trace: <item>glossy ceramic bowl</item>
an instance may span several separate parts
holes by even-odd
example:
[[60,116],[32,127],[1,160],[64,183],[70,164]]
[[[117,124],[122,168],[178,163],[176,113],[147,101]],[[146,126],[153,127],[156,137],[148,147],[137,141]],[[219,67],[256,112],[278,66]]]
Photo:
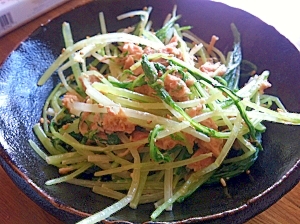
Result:
[[[48,94],[58,81],[57,77],[53,76],[44,86],[38,87],[36,83],[45,70],[59,54],[63,45],[61,33],[61,25],[65,20],[71,23],[75,41],[99,33],[98,20],[98,12],[103,11],[108,25],[108,31],[114,31],[119,28],[132,24],[132,20],[117,21],[116,16],[122,13],[147,6],[153,6],[152,19],[155,27],[160,27],[167,13],[171,12],[174,4],[178,5],[178,14],[182,14],[180,21],[181,25],[193,25],[193,31],[208,42],[213,33],[220,37],[217,47],[226,52],[232,48],[232,36],[230,28],[230,23],[234,22],[241,33],[244,58],[256,64],[259,72],[267,69],[271,71],[270,81],[274,85],[267,92],[279,96],[289,111],[300,112],[300,81],[299,77],[300,69],[300,56],[298,50],[283,36],[274,29],[257,18],[241,10],[219,3],[209,1],[189,0],[180,1],[172,0],[139,1],[127,0],[125,5],[122,0],[103,0],[93,2],[73,10],[53,20],[49,23],[39,28],[14,51],[10,55],[0,68],[0,141],[2,146],[0,150],[0,160],[1,164],[18,187],[24,191],[29,197],[46,210],[66,223],[73,223],[112,204],[113,200],[96,195],[89,189],[64,183],[52,186],[46,186],[44,181],[58,176],[56,168],[47,165],[29,146],[28,140],[32,139],[39,144],[32,131],[32,126],[39,120],[43,104]],[[156,221],[161,222],[174,222],[233,223],[242,223],[269,207],[295,186],[299,182],[300,134],[300,127],[282,125],[266,123],[267,130],[263,137],[263,144],[264,150],[260,154],[258,159],[251,169],[251,176],[242,175],[228,182],[228,188],[231,198],[226,197],[221,186],[217,185],[201,188],[181,204],[175,204],[172,212],[164,212]],[[151,213],[154,209],[152,204],[139,206],[136,211],[128,207],[111,216],[109,220],[114,221],[139,223],[148,221]]]

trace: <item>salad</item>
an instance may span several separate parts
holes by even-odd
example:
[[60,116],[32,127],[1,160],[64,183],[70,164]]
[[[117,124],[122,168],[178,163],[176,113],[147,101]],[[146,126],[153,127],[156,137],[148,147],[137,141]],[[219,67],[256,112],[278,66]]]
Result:
[[[90,188],[93,192],[117,200],[111,206],[81,221],[80,223],[94,223],[105,219],[126,206],[136,209],[140,204],[153,203],[155,207],[150,219],[155,220],[162,212],[171,210],[174,203],[181,202],[203,185],[220,183],[225,186],[228,179],[249,171],[262,148],[261,135],[265,130],[264,121],[295,125],[300,125],[300,114],[288,112],[277,97],[266,94],[264,90],[272,86],[268,81],[269,70],[257,75],[255,65],[242,59],[241,38],[236,25],[230,24],[234,39],[232,50],[225,55],[215,47],[219,37],[213,35],[209,43],[192,33],[192,27],[179,25],[180,15],[176,14],[176,5],[173,10],[166,18],[161,28],[154,31],[150,18],[151,7],[122,14],[117,18],[121,20],[137,16],[141,19],[137,24],[119,30],[113,33],[107,33],[104,13],[99,13],[101,33],[74,43],[70,25],[66,22],[62,24],[62,31],[65,42],[65,47],[60,55],[40,78],[38,85],[43,85],[50,76],[57,73],[61,81],[50,94],[44,105],[41,120],[32,128],[45,149],[40,149],[34,141],[28,140],[32,147],[49,165],[56,166],[60,176],[47,181],[46,186],[65,182]],[[240,76],[249,76],[249,81],[243,86],[239,83]]]

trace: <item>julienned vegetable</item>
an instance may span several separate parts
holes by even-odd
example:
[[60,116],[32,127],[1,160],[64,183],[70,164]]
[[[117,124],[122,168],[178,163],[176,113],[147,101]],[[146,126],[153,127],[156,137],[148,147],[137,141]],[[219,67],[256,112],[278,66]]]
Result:
[[[103,13],[99,15],[102,33],[74,43],[69,23],[62,24],[62,31],[65,41],[65,48],[61,54],[40,79],[38,84],[43,85],[52,74],[57,72],[61,80],[48,97],[42,112],[42,119],[32,128],[46,150],[41,149],[31,140],[29,141],[34,150],[50,165],[56,166],[61,176],[45,183],[49,185],[66,182],[91,188],[94,192],[118,200],[113,205],[81,221],[80,223],[94,223],[105,219],[127,205],[134,209],[144,203],[154,203],[155,208],[150,218],[154,220],[165,210],[171,210],[173,203],[182,201],[203,184],[221,183],[248,170],[255,161],[261,148],[261,134],[266,130],[263,121],[268,121],[294,125],[300,125],[300,115],[288,112],[277,97],[264,94],[264,90],[272,85],[268,81],[269,71],[264,71],[261,75],[248,70],[253,75],[243,87],[239,88],[240,68],[244,61],[248,68],[256,68],[251,63],[242,60],[240,35],[233,23],[231,27],[234,37],[233,50],[225,56],[215,46],[218,37],[212,36],[211,43],[206,43],[190,31],[191,27],[182,27],[176,22],[181,18],[176,13],[176,6],[160,30],[152,31],[149,18],[152,7],[146,9],[129,12],[119,16],[119,20],[138,15],[141,19],[139,23],[114,33],[106,33],[106,26]],[[278,106],[278,110],[272,110],[273,106]]]

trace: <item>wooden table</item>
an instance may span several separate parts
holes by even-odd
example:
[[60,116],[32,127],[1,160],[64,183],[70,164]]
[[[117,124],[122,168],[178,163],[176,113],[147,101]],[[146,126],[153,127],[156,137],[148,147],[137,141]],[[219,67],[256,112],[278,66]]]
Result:
[[[6,224],[26,223],[53,224],[59,224],[61,222],[38,206],[21,191],[14,184],[0,166],[0,222]],[[300,16],[297,16],[297,7],[293,6],[294,2],[288,5],[286,0],[284,5],[277,2],[272,1],[272,10],[265,10],[264,1],[234,1],[227,0],[227,3],[231,4],[247,10],[254,14],[259,16],[267,22],[276,26],[278,30],[286,34],[289,39],[300,49],[300,26],[294,28],[292,25],[288,25],[288,22],[299,21]],[[278,224],[285,223],[292,224],[300,223],[300,184],[299,184],[275,204],[265,211],[247,222],[247,224],[270,224],[268,223]],[[0,65],[12,50],[34,30],[42,24],[46,24],[51,19],[77,6],[92,1],[90,0],[71,0],[71,1],[47,13],[31,22],[0,38]],[[250,2],[255,3],[250,5]]]

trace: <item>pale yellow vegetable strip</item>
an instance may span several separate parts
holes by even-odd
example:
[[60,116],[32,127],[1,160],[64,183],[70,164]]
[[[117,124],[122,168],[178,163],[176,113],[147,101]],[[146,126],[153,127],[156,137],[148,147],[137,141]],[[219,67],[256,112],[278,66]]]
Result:
[[94,186],[92,189],[93,192],[104,196],[118,200],[120,200],[126,196],[126,195],[117,191],[101,186]]
[[158,133],[157,137],[156,138],[156,139],[160,139],[175,133],[178,132],[179,132],[189,127],[191,125],[186,121],[184,121],[177,124],[177,125],[172,127],[168,127],[168,129],[165,129]]
[[109,98],[113,100],[114,102],[119,103],[123,106],[128,106],[131,108],[135,108],[147,110],[151,109],[153,110],[157,110],[166,109],[163,103],[157,102],[159,103],[143,103],[131,100],[131,99],[121,97],[114,95],[107,95],[108,97]]
[[203,44],[201,43],[194,45],[193,49],[192,47],[191,50],[189,52],[190,57],[192,57],[199,51],[203,48]]
[[[101,185],[96,184],[98,185],[96,186],[101,186],[115,190],[119,190],[117,191],[123,190],[127,190],[130,188],[131,184],[131,180],[129,180],[125,182],[101,182]],[[145,183],[144,189],[155,190],[163,190],[163,182],[155,181],[148,181],[148,179]],[[147,180],[147,175],[146,178]]]
[[[54,147],[51,141],[46,134],[39,123],[38,123],[33,126],[33,130],[39,140],[43,145],[48,152],[52,155],[57,155],[62,153]],[[47,133],[49,128],[48,123],[47,125],[43,127],[46,128]],[[45,121],[43,125],[45,125],[47,123],[46,120]]]
[[62,160],[61,164],[65,165],[74,164],[82,162],[87,161],[87,157],[85,156],[78,156],[80,157],[71,158],[63,160]]
[[[139,168],[135,168],[133,171],[132,176],[132,180],[131,187],[128,192],[128,196],[132,196],[132,200],[136,197],[136,196],[138,192],[139,187],[141,187],[140,185],[141,173],[141,169]],[[140,156],[137,148],[131,148],[130,151],[134,159],[134,164],[140,164],[141,162]],[[137,204],[133,203],[131,203],[132,201],[130,203],[129,205],[130,207],[135,209],[137,206]]]
[[117,17],[118,20],[122,20],[126,18],[129,18],[130,16],[130,18],[134,16],[138,16],[138,15],[146,17],[146,21],[149,15],[149,12],[145,10],[134,10],[136,11],[132,11],[125,13],[124,13],[118,16]]
[[[144,190],[145,186],[149,186],[150,184],[148,183],[146,184],[147,179],[149,171],[140,171],[140,181],[138,186],[137,191],[135,195],[130,203],[130,207],[134,209],[136,209],[139,203],[140,203],[140,199]],[[148,153],[147,155],[143,157],[142,162],[148,162],[150,161],[150,157]]]
[[204,176],[200,179],[196,177],[194,172],[190,177],[178,191],[176,191],[174,195],[169,199],[163,203],[161,205],[160,203],[156,204],[160,207],[157,207],[155,211],[152,213],[151,218],[153,220],[157,218],[161,213],[162,212],[172,204],[180,197],[184,195],[188,192],[189,187],[195,183],[196,182],[201,185],[203,183],[209,178],[209,175],[205,176]]
[[107,188],[111,189],[116,191],[127,190],[130,188],[131,184],[132,181],[126,181],[125,183],[121,182],[120,183],[118,182],[119,183],[113,182],[107,182],[102,184],[101,186]]
[[72,179],[68,180],[65,182],[72,184],[85,187],[92,188],[95,186],[102,186],[103,183],[106,183],[104,182],[90,180],[86,180],[74,178]]
[[82,97],[73,89],[68,85],[67,81],[64,76],[63,71],[64,70],[71,66],[76,64],[77,63],[73,61],[69,61],[60,68],[58,70],[58,75],[62,83],[68,92],[69,92],[75,95],[81,99]]
[[172,115],[173,113],[173,116],[177,118],[177,119],[181,121],[184,120],[183,116],[178,112],[166,103],[164,102],[162,103],[165,105],[166,109],[168,109],[169,110]]
[[112,86],[108,86],[102,83],[96,82],[92,84],[92,87],[101,92],[106,93],[115,94],[113,95],[125,97],[130,99],[134,99],[147,102],[155,103],[160,101],[159,99],[149,96],[136,92],[126,89]]
[[48,156],[46,158],[46,162],[49,164],[56,164],[60,163],[64,160],[69,158],[80,157],[80,154],[76,152],[69,152],[65,153],[56,155]]
[[[300,114],[287,112],[280,112],[274,111],[270,109],[260,106],[247,100],[242,100],[243,104],[258,111],[265,113],[267,115],[268,115],[272,116],[271,120],[273,119],[277,122],[289,124],[300,125]],[[264,116],[263,113],[262,116]]]
[[160,192],[159,192],[148,194],[142,195],[140,199],[139,204],[144,204],[154,202],[162,198],[163,198],[164,194],[162,191]]
[[[122,165],[131,165],[132,163],[127,160],[117,156],[112,152],[106,151],[107,152],[103,152],[108,156],[115,162]],[[105,163],[100,163],[102,164],[102,166],[107,164]]]
[[84,163],[81,168],[80,168],[72,173],[65,176],[64,176],[54,179],[49,180],[44,184],[49,185],[57,184],[63,182],[65,182],[66,181],[74,178],[85,171],[93,165],[94,164],[88,163]]
[[108,170],[106,170],[95,172],[95,176],[100,176],[121,172],[127,170],[139,168],[143,170],[153,171],[158,170],[162,170],[185,166],[188,164],[200,161],[206,158],[212,157],[212,153],[205,153],[207,154],[202,154],[198,156],[183,160],[169,163],[161,164],[160,164],[153,162],[149,162],[136,164],[132,164],[119,167]]
[[125,196],[125,197],[108,207],[101,211],[94,214],[89,217],[84,219],[77,223],[78,224],[87,224],[96,223],[107,218],[113,214],[114,213],[120,210],[129,204],[132,199],[132,197],[130,196]]
[[227,155],[233,144],[240,132],[242,125],[242,120],[243,120],[240,115],[238,115],[235,120],[233,128],[229,137],[226,141],[226,142],[223,147],[220,154],[217,158],[215,162],[216,164],[221,165],[223,161]]
[[100,155],[96,154],[94,155],[89,155],[87,159],[88,159],[88,162],[92,162],[93,163],[97,162],[108,163],[113,160],[108,156],[106,155]]
[[88,86],[86,90],[86,94],[96,101],[100,104],[104,106],[113,106],[117,104],[115,103],[107,97],[98,91],[94,88],[90,86]]
[[225,164],[230,163],[242,160],[246,158],[247,158],[253,154],[255,153],[253,151],[249,151],[245,153],[240,156],[234,157],[235,158],[226,159],[222,162]]
[[[164,200],[166,201],[173,196],[173,185],[172,187],[173,179],[173,170],[171,167],[170,169],[166,169],[165,171],[164,182]],[[173,206],[172,207],[172,203],[167,209],[166,207],[166,211],[171,211]]]
[[41,150],[35,142],[31,140],[29,140],[29,143],[30,145],[39,156],[46,161],[47,155],[43,150]]
[[[99,17],[101,32],[102,34],[106,34],[107,32],[106,24],[104,14],[105,13],[101,12],[99,13]],[[110,56],[111,54],[110,49],[109,51],[109,47],[107,44],[105,47],[105,54]]]

